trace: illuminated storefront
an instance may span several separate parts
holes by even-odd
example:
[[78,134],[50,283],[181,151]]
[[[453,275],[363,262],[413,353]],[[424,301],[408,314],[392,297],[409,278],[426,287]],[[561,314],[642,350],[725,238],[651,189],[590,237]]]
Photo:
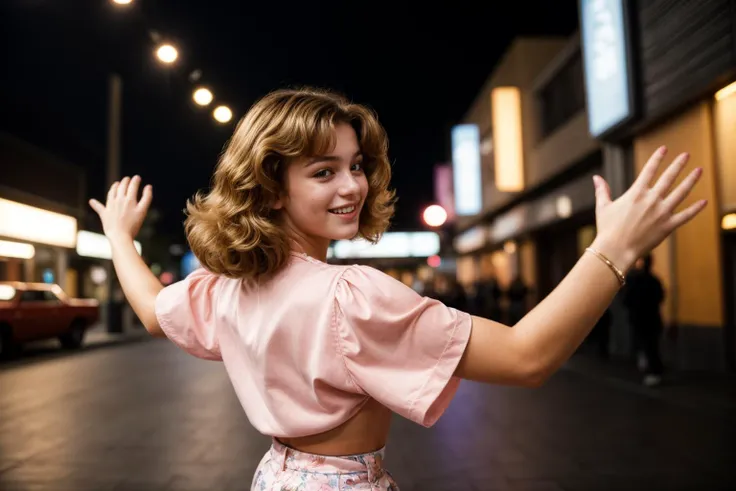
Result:
[[337,240],[330,249],[332,257],[336,259],[383,258],[425,258],[439,253],[440,247],[439,235],[434,232],[386,232],[376,245],[361,239],[352,241],[346,240]]
[[388,274],[410,286],[417,287],[417,282],[425,282],[431,279],[435,272],[444,272],[451,261],[440,258],[440,236],[437,232],[425,231],[421,232],[386,232],[376,245],[361,239],[352,241],[348,240],[340,240],[335,242],[329,247],[327,257],[329,263],[344,264],[358,263],[370,265],[384,271]]
[[[576,262],[579,253],[578,244],[583,242],[595,220],[593,210],[592,175],[603,173],[601,148],[598,142],[588,134],[580,43],[576,35],[570,39],[520,38],[513,42],[484,86],[458,127],[477,127],[479,136],[475,141],[473,160],[464,153],[459,160],[453,152],[453,167],[460,163],[454,174],[466,177],[455,185],[455,194],[471,195],[480,179],[481,195],[480,204],[470,216],[457,216],[452,248],[457,256],[457,279],[471,295],[495,285],[505,292],[519,279],[531,292],[525,300],[528,307],[552,289]],[[481,313],[487,299],[481,294],[475,301]]]
[[[109,240],[102,234],[81,230],[77,234],[75,247],[76,255],[72,260],[73,269],[79,276],[77,281],[78,295],[88,298],[94,298],[104,303],[108,300],[109,276],[111,267],[112,251]],[[139,254],[143,254],[140,242],[134,241],[135,247]]]
[[0,165],[5,171],[0,186],[0,242],[0,279],[57,283],[68,292],[74,293],[76,285],[76,274],[69,264],[74,255],[77,237],[78,219],[82,217],[86,206],[85,179],[83,170],[28,142],[8,133],[0,132]]
[[64,288],[71,280],[68,275],[68,266],[69,252],[76,245],[77,219],[71,216],[46,210],[6,199],[0,197],[0,237],[4,240],[0,241],[0,255],[3,259],[4,269],[3,279],[58,283]]

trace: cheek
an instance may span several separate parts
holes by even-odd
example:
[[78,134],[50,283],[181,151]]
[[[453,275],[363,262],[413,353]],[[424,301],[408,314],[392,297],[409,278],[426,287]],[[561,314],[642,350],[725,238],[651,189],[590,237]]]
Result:
[[323,186],[309,186],[301,190],[298,197],[291,202],[291,210],[292,214],[307,219],[320,212],[324,212],[331,202],[332,196]]

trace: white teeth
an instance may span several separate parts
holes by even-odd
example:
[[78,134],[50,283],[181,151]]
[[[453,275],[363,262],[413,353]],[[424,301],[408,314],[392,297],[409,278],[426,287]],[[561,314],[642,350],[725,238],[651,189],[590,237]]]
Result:
[[331,210],[329,210],[333,213],[340,214],[346,214],[351,213],[355,210],[355,206],[351,206],[347,207],[337,209]]

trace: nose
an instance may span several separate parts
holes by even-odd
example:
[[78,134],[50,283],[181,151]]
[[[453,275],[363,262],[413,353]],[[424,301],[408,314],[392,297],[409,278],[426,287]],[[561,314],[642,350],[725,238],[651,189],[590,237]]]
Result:
[[360,185],[356,176],[352,172],[342,173],[342,178],[340,184],[339,191],[340,195],[353,197],[358,195],[360,191]]

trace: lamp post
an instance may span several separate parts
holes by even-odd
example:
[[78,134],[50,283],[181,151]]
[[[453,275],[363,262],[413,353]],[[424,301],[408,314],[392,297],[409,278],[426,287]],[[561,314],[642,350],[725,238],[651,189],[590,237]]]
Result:
[[[123,94],[123,81],[120,75],[116,73],[111,73],[108,78],[107,103],[106,183],[108,188],[121,178],[121,137]],[[127,321],[123,321],[124,307],[124,299],[111,260],[107,265],[108,298],[106,304],[106,324],[109,332],[122,332]],[[160,34],[150,31],[153,42],[157,44],[155,55],[159,62],[165,65],[173,65],[178,59],[179,54],[176,47],[172,44],[164,42]],[[199,87],[193,94],[194,102],[201,106],[208,106],[214,99],[212,92],[204,87]],[[224,124],[230,122],[233,116],[232,111],[226,106],[220,105],[213,112],[213,116],[217,122]],[[116,8],[123,9],[130,6],[135,0],[110,0]]]
[[[111,73],[108,78],[107,150],[106,155],[106,179],[108,190],[115,181],[120,179],[122,96],[123,83],[120,75],[116,73]],[[108,292],[106,306],[106,314],[105,319],[108,332],[119,333],[123,331],[122,313],[119,287],[111,259],[106,265],[107,275],[107,288]]]
[[[107,130],[106,181],[108,190],[113,183],[121,178],[121,137],[123,94],[123,79],[118,73],[111,73],[108,78]],[[124,328],[123,323],[123,305],[124,305],[112,262],[108,262],[107,266],[108,292],[106,321],[109,332],[122,332]],[[176,61],[178,54],[176,48],[169,44],[162,44],[157,51],[157,57],[162,63],[170,64]],[[114,0],[117,5],[128,5],[132,0]]]

